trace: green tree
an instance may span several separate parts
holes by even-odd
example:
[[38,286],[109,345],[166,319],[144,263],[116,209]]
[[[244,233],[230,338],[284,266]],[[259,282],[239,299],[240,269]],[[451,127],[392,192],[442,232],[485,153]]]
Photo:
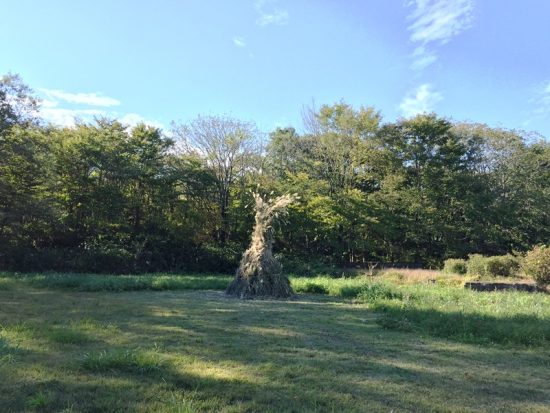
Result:
[[314,140],[311,151],[313,172],[317,174],[319,178],[328,182],[331,194],[343,190],[357,187],[363,176],[368,170],[368,165],[365,164],[366,156],[372,139],[378,129],[382,116],[372,107],[360,107],[357,111],[343,101],[332,106],[324,105],[317,111],[311,109],[304,117],[305,123]]
[[218,241],[222,245],[226,244],[230,231],[230,214],[231,194],[235,184],[246,174],[259,167],[258,162],[258,156],[260,150],[259,134],[254,124],[227,117],[219,116],[210,116],[204,117],[200,116],[185,125],[174,125],[174,132],[178,139],[184,152],[197,158],[203,160],[215,179],[217,202],[219,210],[219,224],[217,232]]

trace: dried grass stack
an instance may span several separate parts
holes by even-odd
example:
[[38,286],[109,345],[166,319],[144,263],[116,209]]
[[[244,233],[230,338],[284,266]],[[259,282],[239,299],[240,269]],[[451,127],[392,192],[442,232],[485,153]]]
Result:
[[272,200],[267,200],[254,192],[255,206],[255,225],[250,246],[243,255],[235,278],[226,290],[226,294],[240,298],[270,297],[279,298],[289,298],[293,293],[289,280],[282,272],[281,264],[274,258],[272,251],[273,235],[273,220],[286,211],[286,207],[295,199],[294,195],[284,195]]

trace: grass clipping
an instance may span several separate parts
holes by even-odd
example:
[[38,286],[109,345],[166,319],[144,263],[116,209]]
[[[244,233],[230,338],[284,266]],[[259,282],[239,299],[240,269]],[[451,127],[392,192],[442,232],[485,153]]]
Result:
[[255,223],[250,246],[244,253],[234,279],[227,289],[226,294],[240,298],[270,297],[277,298],[286,298],[292,296],[293,292],[288,279],[282,272],[282,266],[274,257],[272,252],[273,234],[273,221],[281,214],[286,212],[286,207],[295,200],[295,195],[285,195],[272,199],[266,199],[254,192],[255,206]]

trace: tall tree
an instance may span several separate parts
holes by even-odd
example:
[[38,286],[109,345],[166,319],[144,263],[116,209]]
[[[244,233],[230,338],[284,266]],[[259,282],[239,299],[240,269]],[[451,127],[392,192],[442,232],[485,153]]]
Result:
[[223,116],[199,116],[188,124],[180,125],[174,125],[174,133],[179,140],[185,152],[203,160],[215,178],[216,196],[219,209],[220,223],[217,233],[219,244],[224,245],[227,241],[230,229],[229,214],[229,209],[231,198],[231,191],[235,183],[247,172],[257,166],[257,156],[260,152],[259,132],[254,124]]
[[19,75],[8,74],[0,77],[0,134],[15,125],[27,125],[36,121],[38,112],[39,102],[37,98],[33,96],[33,91],[24,83]]
[[410,244],[404,248],[414,251],[415,261],[421,262],[430,257],[441,260],[447,253],[453,255],[466,253],[470,242],[464,221],[475,221],[481,206],[476,204],[475,192],[480,191],[480,198],[484,190],[479,186],[480,182],[474,175],[472,170],[480,151],[479,141],[464,139],[455,132],[451,122],[434,114],[424,114],[392,124],[385,125],[380,131],[379,135],[382,145],[390,151],[401,166],[402,183],[398,189],[401,200],[408,206],[404,216],[408,222],[405,240]]
[[341,102],[333,105],[324,105],[317,111],[312,107],[304,116],[305,125],[315,142],[312,148],[312,154],[315,160],[314,171],[323,179],[329,183],[331,193],[336,193],[342,190],[354,188],[361,179],[360,177],[365,170],[364,166],[365,156],[371,140],[379,126],[381,115],[372,107],[361,107],[357,110],[348,104]]

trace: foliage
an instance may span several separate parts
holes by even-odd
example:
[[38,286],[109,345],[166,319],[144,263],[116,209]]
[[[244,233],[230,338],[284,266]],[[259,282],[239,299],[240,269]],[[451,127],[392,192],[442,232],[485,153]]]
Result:
[[466,264],[467,268],[467,272],[469,275],[480,276],[503,277],[509,277],[517,275],[520,268],[520,262],[518,258],[510,254],[502,256],[493,256],[485,257],[479,254],[471,254]]
[[503,256],[495,256],[486,258],[486,271],[488,275],[496,277],[500,276],[505,277],[515,276],[520,268],[520,264],[517,258],[511,255],[505,255]]
[[463,259],[447,259],[446,261],[445,259],[443,271],[444,273],[453,274],[466,274],[467,270],[467,261]]
[[[255,124],[224,116],[201,116],[183,125],[175,124],[171,135],[143,124],[131,127],[109,118],[69,128],[46,126],[38,122],[39,101],[17,75],[5,75],[0,82],[0,268],[29,271],[65,271],[119,273],[166,271],[193,271],[234,272],[254,224],[251,191],[275,194],[296,193],[301,197],[289,208],[284,234],[274,226],[275,254],[305,265],[295,266],[295,272],[343,274],[346,268],[364,269],[375,263],[398,266],[440,268],[446,259],[475,253],[500,257],[513,251],[524,252],[550,239],[550,144],[545,140],[534,140],[525,132],[457,122],[430,113],[386,123],[374,107],[355,108],[343,101],[304,111],[305,133],[298,133],[294,127],[276,128],[265,143]],[[513,273],[517,267],[509,259],[488,260],[491,274]],[[487,273],[483,263],[475,272]]]
[[468,256],[467,265],[467,274],[475,276],[487,276],[486,258],[479,254],[472,254]]
[[537,246],[526,254],[523,264],[523,268],[526,274],[531,276],[539,285],[546,285],[550,284],[550,247],[546,246]]
[[199,116],[187,125],[174,125],[174,132],[179,139],[185,152],[203,161],[206,167],[211,171],[216,189],[215,194],[219,210],[220,224],[218,231],[218,238],[221,245],[225,244],[230,230],[229,217],[229,211],[231,200],[231,191],[235,183],[240,180],[256,166],[259,149],[257,138],[258,132],[253,124],[228,117],[216,116]]

